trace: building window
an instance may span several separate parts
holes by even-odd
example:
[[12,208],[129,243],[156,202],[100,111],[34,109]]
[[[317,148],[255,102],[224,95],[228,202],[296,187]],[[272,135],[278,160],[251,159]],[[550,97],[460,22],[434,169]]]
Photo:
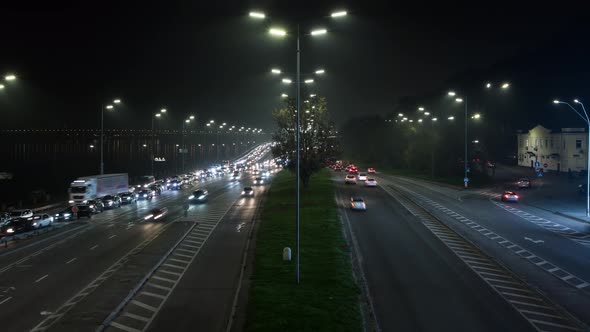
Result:
[[582,140],[576,140],[576,149],[581,149],[582,147]]
[[528,147],[529,146],[529,142],[528,137],[525,142],[525,146]]
[[545,148],[549,147],[548,146],[548,141],[549,140],[545,139]]

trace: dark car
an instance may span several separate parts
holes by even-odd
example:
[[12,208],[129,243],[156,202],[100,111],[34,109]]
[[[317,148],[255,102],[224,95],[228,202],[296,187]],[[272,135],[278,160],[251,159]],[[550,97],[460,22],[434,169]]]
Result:
[[178,190],[182,189],[183,183],[183,181],[179,179],[174,179],[176,180],[171,180],[168,185],[168,188],[171,190]]
[[137,195],[133,193],[129,192],[123,192],[125,193],[120,193],[119,196],[121,199],[121,203],[124,204],[128,204],[133,203],[137,201]]
[[72,207],[74,206],[70,206],[65,209],[54,215],[54,221],[66,221],[70,220],[74,218],[74,214],[72,211]]
[[254,195],[254,191],[252,187],[245,187],[241,193],[243,197],[244,196],[250,197]]
[[138,192],[138,196],[137,199],[140,200],[150,200],[153,198],[154,194],[153,190],[149,189],[145,189]]
[[28,218],[16,218],[6,221],[0,225],[0,237],[9,236],[20,233],[28,231],[32,229],[33,218],[31,216],[29,221]]
[[94,214],[100,213],[103,212],[105,207],[103,202],[100,200],[87,200],[86,203]]
[[161,221],[165,220],[165,216],[167,215],[168,211],[169,210],[165,207],[161,207],[163,208],[155,208],[151,210],[150,210],[149,214],[144,217],[144,220],[150,220],[157,221],[155,220]]
[[92,210],[89,205],[83,204],[85,205],[77,205],[77,214],[76,212],[77,219],[82,219],[80,218],[85,217],[89,219],[91,218],[93,214]]
[[199,189],[195,191],[194,191],[192,195],[189,196],[189,201],[198,203],[205,202],[208,198],[208,191],[205,189]]
[[156,195],[161,195],[162,188],[158,185],[157,184],[153,184],[148,187],[148,188],[152,190],[155,196]]
[[101,199],[104,205],[104,208],[107,209],[113,208],[117,207],[117,208],[121,206],[121,198],[117,195],[106,195]]
[[519,198],[519,195],[514,192],[510,191],[504,191],[504,192],[501,197],[501,201],[506,202],[518,202]]
[[256,185],[260,185],[264,184],[264,181],[262,177],[256,177],[254,180],[254,184]]

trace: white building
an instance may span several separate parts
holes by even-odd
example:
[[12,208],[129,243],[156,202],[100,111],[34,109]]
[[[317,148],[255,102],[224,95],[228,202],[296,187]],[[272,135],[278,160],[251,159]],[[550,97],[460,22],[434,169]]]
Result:
[[548,170],[566,172],[569,170],[574,171],[586,170],[588,147],[588,135],[583,128],[562,128],[560,132],[554,132],[540,125],[538,125],[527,132],[517,134],[518,146],[518,166],[534,167],[537,160],[541,169]]

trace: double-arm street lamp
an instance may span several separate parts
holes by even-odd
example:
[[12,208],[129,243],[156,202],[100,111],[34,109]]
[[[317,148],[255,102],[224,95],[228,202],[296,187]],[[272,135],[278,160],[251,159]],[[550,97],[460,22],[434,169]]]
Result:
[[108,110],[112,110],[116,107],[114,106],[121,103],[121,99],[114,99],[111,104],[106,105],[106,107],[103,103],[101,106],[101,128],[100,149],[100,175],[104,174],[104,113],[105,109]]
[[[15,81],[16,79],[16,75],[12,74],[8,74],[4,76],[4,81],[8,82]],[[0,90],[3,90],[5,88],[4,84],[0,83]]]
[[[296,33],[296,80],[297,90],[296,107],[297,111],[296,118],[296,234],[295,255],[296,265],[295,269],[296,279],[296,283],[299,284],[300,278],[300,193],[300,133],[301,129],[300,106],[301,93],[300,84],[300,78],[301,74],[300,65],[301,52],[300,39],[300,29],[299,24],[297,24]],[[272,27],[269,30],[269,34],[278,37],[285,37],[288,35],[286,30]],[[309,31],[309,36],[318,37],[326,34],[328,29],[322,28]],[[250,12],[250,17],[256,19],[265,19],[266,15],[261,12]],[[347,15],[346,11],[339,11],[331,14],[331,18],[339,18]],[[283,82],[288,84],[292,82],[288,79],[283,79]],[[312,81],[304,83],[313,83],[313,79]]]
[[154,127],[154,121],[155,119],[159,119],[164,115],[167,113],[167,109],[163,108],[158,112],[156,113],[151,118],[151,170],[151,175],[155,176],[154,164],[155,158],[156,148],[155,150]]
[[182,131],[181,135],[182,141],[181,147],[182,161],[181,170],[182,168],[182,172],[184,175],[185,155],[187,152],[187,150],[185,146],[185,137],[184,139],[185,133],[185,127],[193,121],[196,121],[194,115],[190,115],[188,118],[183,121],[182,126]]
[[583,103],[577,99],[574,99],[574,103],[575,103],[581,106],[582,112],[572,106],[570,103],[558,100],[552,101],[556,104],[563,104],[569,107],[586,123],[587,127],[587,136],[588,134],[586,150],[587,160],[587,167],[586,172],[587,176],[586,191],[586,217],[590,217],[590,119],[586,111]]

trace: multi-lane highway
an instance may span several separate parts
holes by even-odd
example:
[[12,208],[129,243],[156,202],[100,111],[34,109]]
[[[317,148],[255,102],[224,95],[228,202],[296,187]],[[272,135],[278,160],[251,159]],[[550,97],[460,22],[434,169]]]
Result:
[[[214,178],[178,191],[165,191],[150,202],[143,201],[99,214],[88,220],[76,222],[42,236],[0,250],[0,319],[3,331],[94,331],[100,326],[113,331],[182,330],[189,326],[203,326],[207,330],[221,330],[225,328],[230,315],[240,272],[243,253],[249,229],[265,186],[255,186],[255,197],[241,197],[242,187],[252,184],[252,176],[245,173],[239,181],[231,181],[228,175]],[[191,205],[186,214],[183,207],[196,186],[209,189],[209,199],[205,204]],[[167,207],[169,211],[164,220],[152,221],[143,219],[154,207]],[[171,321],[178,325],[170,326]]]
[[[344,185],[344,173],[335,173],[336,197],[360,267],[358,277],[371,301],[376,323],[381,330],[426,331],[561,331],[586,330],[589,322],[590,288],[586,281],[590,279],[590,248],[587,242],[590,233],[587,226],[524,206],[500,203],[498,193],[464,191],[417,180],[380,174],[376,176],[380,186],[373,188],[365,188],[362,184]],[[354,194],[366,199],[368,210],[363,212],[350,211],[348,200]]]

